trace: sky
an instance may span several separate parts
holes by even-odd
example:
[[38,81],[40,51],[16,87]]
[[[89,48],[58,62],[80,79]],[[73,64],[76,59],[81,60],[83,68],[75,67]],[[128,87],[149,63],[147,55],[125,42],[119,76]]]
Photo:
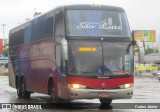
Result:
[[5,38],[8,38],[8,34],[11,29],[25,22],[27,18],[32,19],[35,11],[37,12],[41,12],[42,14],[58,6],[73,4],[88,4],[107,5],[116,6],[124,8],[126,12],[131,30],[156,30],[157,41],[159,36],[160,38],[160,12],[159,14],[160,8],[160,1],[158,0],[0,0],[0,38],[2,38],[3,34],[3,29],[2,24],[5,24],[4,30],[5,34]]

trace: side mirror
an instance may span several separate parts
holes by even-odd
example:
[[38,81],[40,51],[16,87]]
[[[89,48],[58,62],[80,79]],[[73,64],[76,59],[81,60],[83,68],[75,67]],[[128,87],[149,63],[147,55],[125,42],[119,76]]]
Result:
[[139,51],[138,60],[139,63],[144,63],[144,61],[145,51],[143,50],[145,50],[144,47],[143,43],[139,41],[135,41],[134,36],[134,31],[132,31],[132,45],[137,46]]
[[138,48],[139,52],[138,59],[139,63],[144,63],[144,59],[145,53],[143,43],[139,41],[136,41],[136,45]]
[[134,31],[132,31],[132,41],[134,41]]
[[61,42],[62,48],[62,60],[68,60],[68,44],[66,39],[64,37]]

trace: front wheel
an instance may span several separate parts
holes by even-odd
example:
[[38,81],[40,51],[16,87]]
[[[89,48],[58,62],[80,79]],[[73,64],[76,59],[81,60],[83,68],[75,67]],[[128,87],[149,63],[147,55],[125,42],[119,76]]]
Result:
[[53,103],[58,103],[59,101],[60,100],[56,97],[56,93],[53,83],[51,83],[50,88],[50,95],[51,93],[50,102]]
[[104,104],[108,105],[112,103],[112,99],[104,98],[100,98],[99,100],[102,105],[106,105]]

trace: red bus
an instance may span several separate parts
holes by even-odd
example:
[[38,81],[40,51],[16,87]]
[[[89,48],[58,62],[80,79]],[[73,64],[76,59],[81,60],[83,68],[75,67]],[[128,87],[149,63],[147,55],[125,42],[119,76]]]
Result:
[[[115,99],[131,98],[133,93],[134,77],[134,68],[133,47],[136,43],[133,39],[130,31],[125,12],[122,8],[110,6],[77,5],[71,5],[59,7],[35,18],[11,30],[9,36],[9,85],[17,89],[17,95],[21,98],[29,98],[31,94],[35,92],[50,95],[52,102],[58,102],[60,98],[66,100],[83,99],[93,99],[98,98],[102,104],[110,104]],[[143,45],[138,48],[143,53]],[[141,62],[144,59],[140,58]]]

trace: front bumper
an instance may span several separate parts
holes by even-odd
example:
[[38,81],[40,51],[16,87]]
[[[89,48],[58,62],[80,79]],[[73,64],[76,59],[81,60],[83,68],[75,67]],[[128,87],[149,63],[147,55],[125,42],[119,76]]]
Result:
[[130,99],[132,97],[133,93],[133,88],[125,89],[110,89],[106,90],[108,89],[103,90],[97,89],[71,89],[70,87],[69,92],[69,99],[73,100],[76,99],[91,99],[100,98],[104,98],[119,99]]

